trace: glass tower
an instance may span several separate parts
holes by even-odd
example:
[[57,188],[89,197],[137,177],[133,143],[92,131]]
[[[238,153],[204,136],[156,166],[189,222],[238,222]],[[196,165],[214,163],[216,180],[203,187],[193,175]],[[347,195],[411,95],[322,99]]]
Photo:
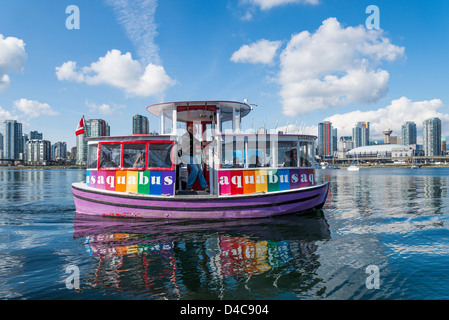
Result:
[[441,156],[441,120],[437,117],[426,119],[423,123],[423,145],[425,156]]
[[137,115],[133,116],[133,120],[132,133],[135,134],[148,134],[149,132],[149,122],[147,117],[141,115],[135,114]]
[[354,128],[352,130],[353,136],[352,134],[353,140],[353,147],[355,148],[363,146],[368,146],[369,144],[370,130],[370,123],[368,122],[358,122]]
[[[323,157],[328,156],[332,156],[334,153],[337,141],[336,136],[336,129],[333,130],[332,123],[328,121],[325,121],[318,124],[318,155]],[[335,139],[333,138],[335,134]]]
[[417,142],[417,130],[415,122],[411,121],[406,121],[402,126],[402,144],[405,145],[409,145],[416,144]]
[[4,129],[3,158],[6,159],[16,160],[20,160],[21,156],[23,153],[22,125],[15,120],[14,120],[4,120]]
[[87,160],[87,141],[84,139],[87,137],[110,136],[110,127],[106,121],[101,119],[91,119],[85,121],[85,130],[83,134],[76,136],[76,142],[77,150],[76,163],[79,165],[85,165]]

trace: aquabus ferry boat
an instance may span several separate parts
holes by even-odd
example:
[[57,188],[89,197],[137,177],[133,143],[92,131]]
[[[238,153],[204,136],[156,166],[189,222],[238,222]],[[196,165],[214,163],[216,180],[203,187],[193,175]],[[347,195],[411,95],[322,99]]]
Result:
[[[147,110],[161,120],[161,134],[86,138],[88,148],[86,181],[71,184],[77,213],[94,215],[144,218],[203,219],[226,219],[267,217],[323,208],[328,192],[328,182],[320,183],[315,182],[314,155],[314,143],[317,137],[308,135],[268,133],[263,130],[246,133],[241,130],[241,119],[250,113],[252,107],[245,103],[229,101],[184,101],[162,103],[149,106]],[[203,186],[196,180],[194,185],[187,189],[188,177],[193,170],[185,156],[191,156],[204,175]],[[190,131],[189,155],[182,148],[188,129],[195,129]]]

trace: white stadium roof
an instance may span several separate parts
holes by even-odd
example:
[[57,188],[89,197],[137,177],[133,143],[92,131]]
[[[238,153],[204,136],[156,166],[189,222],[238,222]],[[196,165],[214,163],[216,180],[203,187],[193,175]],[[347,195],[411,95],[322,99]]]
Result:
[[349,154],[363,154],[368,153],[372,154],[379,153],[384,153],[391,152],[396,149],[405,150],[409,150],[410,148],[409,146],[397,144],[379,144],[381,145],[376,145],[364,146],[352,149],[346,153]]

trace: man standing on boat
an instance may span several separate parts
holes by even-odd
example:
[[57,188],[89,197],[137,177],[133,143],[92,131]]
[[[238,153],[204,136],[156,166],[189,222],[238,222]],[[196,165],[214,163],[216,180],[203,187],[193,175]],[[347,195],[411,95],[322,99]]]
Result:
[[182,161],[188,165],[190,172],[188,179],[186,190],[190,192],[194,191],[192,187],[197,177],[200,184],[203,189],[208,193],[210,192],[208,185],[202,171],[201,166],[201,147],[196,148],[202,143],[195,137],[197,131],[196,126],[189,124],[187,130],[187,132],[183,135],[181,144],[182,150]]

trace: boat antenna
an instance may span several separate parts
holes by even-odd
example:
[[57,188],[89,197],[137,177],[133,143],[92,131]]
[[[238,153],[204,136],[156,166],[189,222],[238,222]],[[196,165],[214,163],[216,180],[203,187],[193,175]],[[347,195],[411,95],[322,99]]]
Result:
[[259,105],[257,104],[250,104],[248,103],[248,99],[244,99],[244,103],[250,106],[251,106],[251,110],[252,109],[254,109],[252,107],[257,107]]

